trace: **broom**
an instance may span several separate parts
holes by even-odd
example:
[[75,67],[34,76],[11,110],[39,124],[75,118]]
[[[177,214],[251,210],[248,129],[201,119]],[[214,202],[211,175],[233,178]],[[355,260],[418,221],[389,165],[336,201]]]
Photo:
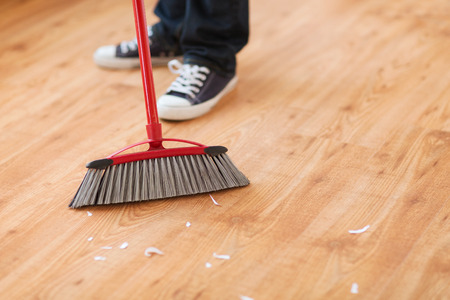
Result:
[[[134,15],[137,37],[148,123],[146,127],[148,139],[126,147],[105,158],[93,161],[86,165],[88,170],[82,182],[69,207],[78,208],[83,206],[133,202],[158,199],[216,191],[224,189],[245,186],[249,184],[249,180],[236,167],[227,155],[227,148],[220,146],[209,146],[186,140],[162,138],[162,131],[157,112],[156,99],[154,88],[149,45],[145,15],[145,8],[142,0],[133,0]],[[189,146],[176,148],[165,148],[162,143],[167,141],[185,143]],[[132,153],[121,153],[127,150],[144,144],[149,144],[149,149],[145,151]]]

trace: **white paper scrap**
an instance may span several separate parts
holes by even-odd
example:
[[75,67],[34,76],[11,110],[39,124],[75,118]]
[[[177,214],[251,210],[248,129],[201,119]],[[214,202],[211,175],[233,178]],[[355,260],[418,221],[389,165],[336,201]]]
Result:
[[191,223],[190,222],[186,222],[186,227],[190,227],[191,225]]
[[212,196],[210,193],[209,195],[211,198],[214,204],[218,206],[222,206],[220,204],[216,202],[216,201]]
[[105,261],[106,259],[106,257],[102,256],[96,256],[95,255],[94,260],[99,261]]
[[91,241],[93,240],[93,237],[90,237],[86,240]]
[[101,249],[104,249],[109,250],[113,248],[110,246],[103,246],[105,247],[101,247]]
[[216,258],[220,259],[229,260],[230,258],[230,256],[228,255],[219,255],[215,253],[213,253],[213,256]]
[[212,266],[212,264],[208,262],[206,262],[205,265],[206,268],[211,268]]
[[253,298],[246,296],[241,295],[240,298],[242,300],[255,300]]
[[351,292],[353,294],[358,294],[358,284],[356,283],[352,283]]
[[90,216],[94,215],[90,212],[88,211],[87,211],[87,215]]
[[150,247],[145,250],[145,255],[149,257],[153,255],[151,254],[156,254],[163,255],[164,253],[160,250],[154,247]]
[[129,245],[128,242],[124,242],[120,247],[120,249],[126,249],[128,246]]
[[354,230],[348,230],[349,233],[354,234],[362,233],[366,231],[370,226],[371,225],[368,225],[364,227],[365,228]]

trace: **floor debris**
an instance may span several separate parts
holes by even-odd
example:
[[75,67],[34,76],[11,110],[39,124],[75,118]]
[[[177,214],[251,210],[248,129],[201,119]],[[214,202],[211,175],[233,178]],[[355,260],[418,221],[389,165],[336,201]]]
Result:
[[212,196],[210,193],[209,195],[211,198],[213,202],[216,206],[222,206],[220,204],[216,202],[216,201]]
[[94,215],[90,212],[88,211],[87,211],[87,215],[90,216]]
[[145,255],[149,257],[153,254],[163,255],[164,253],[160,250],[154,247],[150,247],[145,250]]
[[190,227],[191,225],[191,223],[190,222],[186,222],[186,227]]
[[206,262],[205,265],[206,268],[211,268],[212,266],[212,264],[208,262]]
[[349,233],[354,234],[362,233],[366,231],[370,226],[371,225],[368,225],[364,227],[365,228],[354,230],[348,230]]
[[356,283],[352,283],[351,292],[353,294],[358,294],[359,290],[358,292],[358,284]]
[[241,294],[240,299],[243,300],[255,300],[253,298],[246,296],[242,296]]
[[228,255],[219,255],[215,253],[213,253],[213,256],[216,258],[220,259],[229,260],[230,258],[230,256]]
[[110,246],[103,246],[105,247],[101,247],[101,249],[111,250],[113,248]]
[[94,260],[99,261],[105,261],[106,259],[106,257],[102,256],[96,256],[95,255]]
[[86,240],[91,241],[93,240],[93,237],[90,237]]
[[124,242],[120,247],[120,249],[126,249],[128,246],[129,245],[128,242]]

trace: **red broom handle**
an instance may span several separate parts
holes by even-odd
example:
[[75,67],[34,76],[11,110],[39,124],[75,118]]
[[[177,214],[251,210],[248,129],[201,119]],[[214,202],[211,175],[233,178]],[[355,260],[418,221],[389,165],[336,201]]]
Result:
[[[148,123],[146,127],[147,129],[148,138],[152,140],[161,141],[162,139],[162,134],[161,125],[159,121],[157,110],[153,76],[149,43],[146,20],[145,8],[143,0],[133,0],[134,14],[138,47],[141,69],[142,80],[143,84]],[[154,148],[160,148],[162,143],[155,143],[151,145]]]

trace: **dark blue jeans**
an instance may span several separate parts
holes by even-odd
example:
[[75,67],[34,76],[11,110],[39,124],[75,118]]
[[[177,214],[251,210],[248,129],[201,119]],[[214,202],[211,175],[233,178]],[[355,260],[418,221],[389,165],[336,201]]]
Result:
[[234,74],[236,67],[236,54],[247,44],[249,35],[249,9],[248,0],[161,0],[156,4],[155,13],[161,21],[153,26],[154,34],[168,44],[181,47],[185,63],[204,65],[220,73]]

